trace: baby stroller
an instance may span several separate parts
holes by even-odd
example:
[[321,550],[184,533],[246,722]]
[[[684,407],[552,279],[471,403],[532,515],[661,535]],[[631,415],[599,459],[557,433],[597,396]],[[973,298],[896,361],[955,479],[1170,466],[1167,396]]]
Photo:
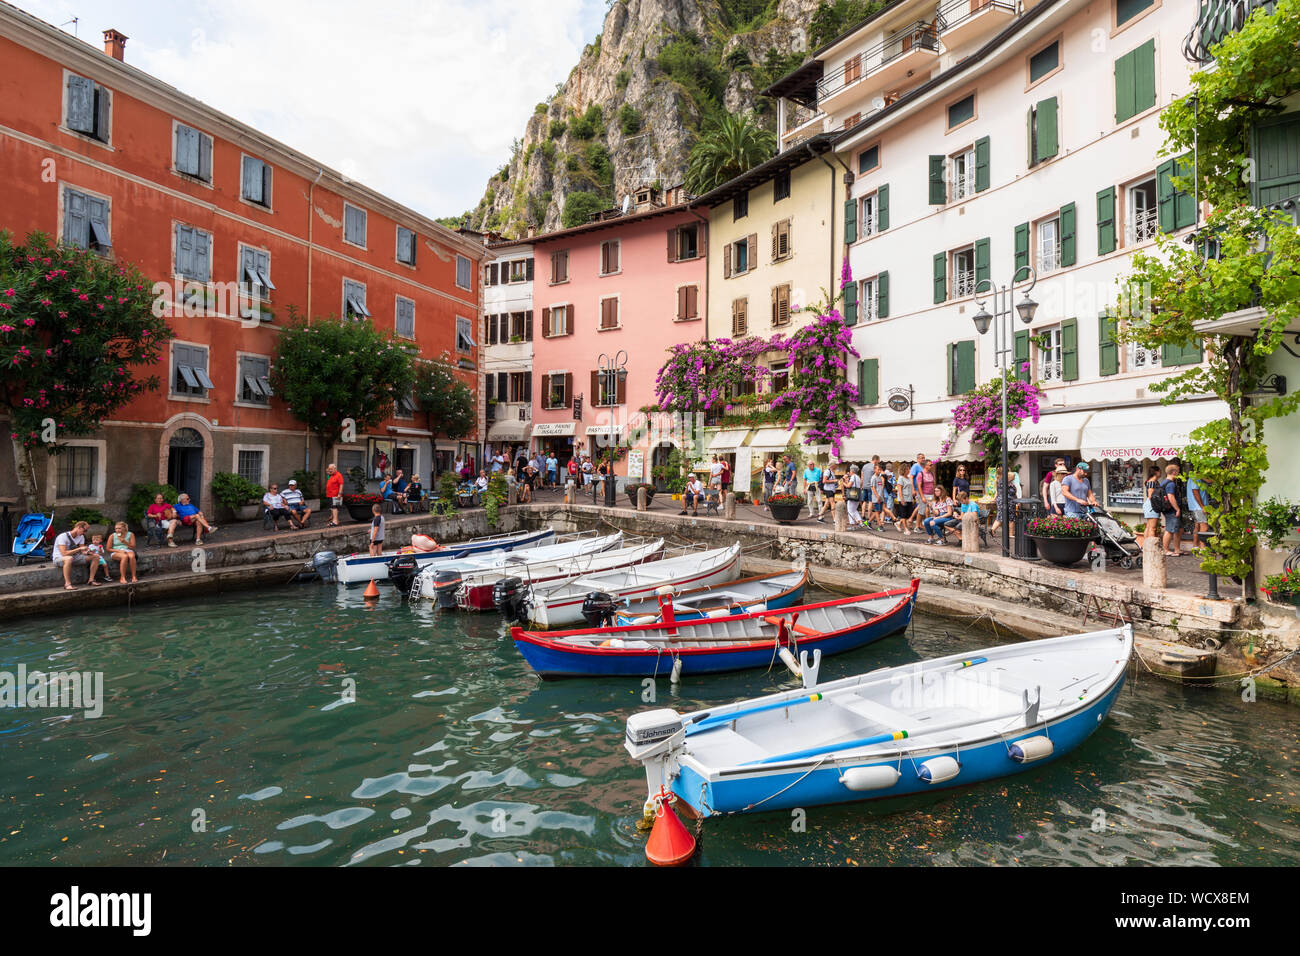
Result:
[[18,523],[12,549],[20,567],[29,559],[45,559],[47,554],[42,546],[46,535],[53,522],[53,514],[30,513],[23,516]]
[[1103,509],[1093,508],[1088,516],[1097,528],[1099,540],[1107,559],[1116,561],[1122,569],[1142,568],[1142,553],[1135,536]]

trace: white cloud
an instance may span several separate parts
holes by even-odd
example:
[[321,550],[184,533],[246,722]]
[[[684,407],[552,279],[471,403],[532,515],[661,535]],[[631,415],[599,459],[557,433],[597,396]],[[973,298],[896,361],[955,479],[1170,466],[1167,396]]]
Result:
[[[599,31],[605,6],[602,0],[523,0],[501,5],[464,0],[389,0],[358,3],[345,0],[180,0],[96,3],[76,27],[80,37],[98,48],[103,29],[115,28],[128,35],[127,62],[421,212],[436,216],[458,214],[478,202],[489,176],[508,159],[510,146],[535,108],[566,77],[585,44]],[[17,5],[56,26],[78,14],[79,5],[66,0],[17,0]]]

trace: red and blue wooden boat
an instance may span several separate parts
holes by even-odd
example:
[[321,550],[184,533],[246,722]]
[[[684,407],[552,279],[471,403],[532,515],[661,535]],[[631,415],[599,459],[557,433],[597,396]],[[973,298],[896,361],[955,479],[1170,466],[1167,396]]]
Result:
[[529,665],[543,678],[602,676],[666,676],[677,666],[680,674],[712,673],[771,666],[783,649],[796,659],[801,651],[820,650],[823,656],[854,650],[905,629],[912,617],[919,582],[917,578],[907,587],[795,607],[721,617],[598,628],[544,632],[511,628],[511,637]]

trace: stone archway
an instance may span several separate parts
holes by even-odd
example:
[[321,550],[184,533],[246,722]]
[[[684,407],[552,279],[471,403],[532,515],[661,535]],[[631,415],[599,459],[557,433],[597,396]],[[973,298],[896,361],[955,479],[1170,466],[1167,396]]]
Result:
[[[209,502],[214,460],[214,445],[212,431],[207,421],[200,416],[188,413],[183,413],[168,420],[164,425],[159,442],[158,483],[168,484],[169,472],[174,460],[173,447],[194,449],[199,459],[198,498],[199,506],[209,515],[213,514],[213,503]],[[195,446],[201,441],[201,448]]]

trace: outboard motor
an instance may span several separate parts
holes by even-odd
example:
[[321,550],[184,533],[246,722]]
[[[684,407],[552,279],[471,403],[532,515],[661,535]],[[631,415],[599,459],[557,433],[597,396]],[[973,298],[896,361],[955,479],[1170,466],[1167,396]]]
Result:
[[310,564],[322,582],[329,583],[337,583],[337,554],[331,550],[314,553]]
[[419,566],[414,554],[402,554],[393,558],[388,564],[388,576],[391,582],[404,598],[409,596],[415,578],[419,571]]
[[509,620],[523,624],[527,623],[526,604],[528,590],[522,578],[512,576],[501,579],[493,587],[493,605]]
[[605,592],[593,591],[586,594],[582,607],[582,615],[591,627],[606,627],[612,625],[614,616],[620,605],[612,596]]
[[457,598],[463,582],[461,573],[456,570],[447,569],[436,572],[434,584],[436,607],[449,609],[457,607]]

